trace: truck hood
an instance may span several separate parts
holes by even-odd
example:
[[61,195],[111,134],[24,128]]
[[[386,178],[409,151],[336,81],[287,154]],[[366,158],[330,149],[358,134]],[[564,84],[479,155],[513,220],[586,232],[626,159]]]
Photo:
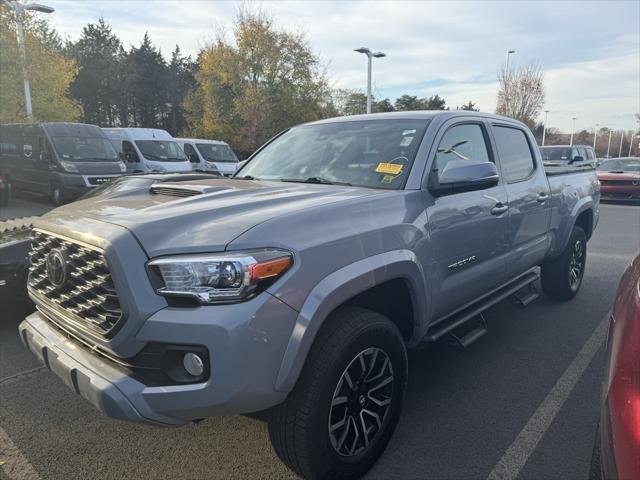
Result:
[[[189,182],[167,183],[141,182],[138,178],[135,189],[122,182],[114,189],[105,188],[103,192],[61,207],[50,212],[42,218],[49,223],[57,223],[73,229],[73,224],[87,218],[106,222],[126,228],[135,236],[150,257],[167,254],[222,251],[233,240],[251,228],[273,218],[331,203],[345,202],[355,198],[384,194],[384,190],[355,187],[228,179],[214,179]],[[267,238],[264,245],[269,247]]]

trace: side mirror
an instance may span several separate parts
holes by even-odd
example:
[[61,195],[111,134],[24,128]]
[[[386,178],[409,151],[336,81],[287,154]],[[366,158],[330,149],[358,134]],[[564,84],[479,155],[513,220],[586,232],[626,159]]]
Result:
[[569,163],[569,164],[574,163],[580,162],[584,162],[584,160],[585,160],[583,156],[575,156]]
[[192,163],[198,163],[199,161],[199,159],[197,155],[198,154],[192,153],[188,155],[189,161]]
[[440,173],[439,177],[434,179],[429,188],[434,194],[441,194],[484,189],[494,186],[499,182],[499,175],[495,164],[491,162],[484,162],[464,160],[452,160],[448,162]]
[[126,161],[130,163],[135,163],[139,161],[135,152],[127,152],[125,156]]

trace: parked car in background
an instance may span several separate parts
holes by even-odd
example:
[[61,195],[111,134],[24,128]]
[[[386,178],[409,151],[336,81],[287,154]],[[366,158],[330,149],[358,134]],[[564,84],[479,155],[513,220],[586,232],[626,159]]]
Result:
[[601,189],[601,194],[603,199],[625,200],[640,200],[640,158],[636,157],[624,157],[615,159],[605,160],[597,167],[597,174]]
[[102,128],[125,163],[128,172],[180,172],[191,171],[192,167],[183,151],[173,137],[166,131],[161,129],[141,128]]
[[39,194],[46,193],[58,205],[74,199],[91,189],[120,175],[126,171],[125,165],[121,162],[115,149],[102,130],[98,126],[76,123],[42,123],[38,124],[14,124],[0,125],[0,173],[11,186],[14,191],[28,191]]
[[586,166],[596,167],[596,157],[592,147],[588,145],[575,145],[571,146],[565,145],[555,145],[553,146],[545,146],[539,147],[544,165],[557,165],[568,164],[576,166]]
[[222,141],[198,139],[176,138],[176,140],[183,149],[189,160],[194,170],[209,172],[218,172],[225,176],[230,176],[234,174],[238,165],[238,158],[228,144]]
[[10,193],[11,186],[9,182],[8,176],[0,174],[0,206],[7,206],[9,201]]
[[[568,166],[544,168],[531,131],[520,121],[488,114],[444,111],[440,112],[402,112],[335,118],[293,127],[261,147],[233,177],[143,184],[134,189],[109,188],[46,214],[36,221],[28,288],[39,309],[20,324],[20,338],[36,356],[86,400],[112,417],[157,425],[176,426],[214,415],[269,410],[269,435],[278,457],[300,476],[319,479],[359,479],[382,454],[399,420],[407,382],[407,348],[448,338],[465,348],[488,332],[481,312],[518,292],[522,306],[538,297],[530,286],[540,278],[543,292],[560,302],[572,299],[580,290],[586,266],[587,244],[599,219],[599,189],[594,170]],[[74,264],[63,261],[73,254]]]
[[640,479],[640,253],[624,272],[619,284],[611,316],[606,351],[606,359],[600,420],[591,463],[591,480],[625,480]]

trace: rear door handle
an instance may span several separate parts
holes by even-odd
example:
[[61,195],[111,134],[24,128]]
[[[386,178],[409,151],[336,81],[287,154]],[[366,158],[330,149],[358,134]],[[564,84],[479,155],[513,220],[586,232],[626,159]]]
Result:
[[538,195],[537,200],[540,203],[544,203],[549,197],[549,195],[543,192]]
[[491,214],[494,215],[500,215],[508,210],[509,206],[500,202],[499,201],[491,210]]

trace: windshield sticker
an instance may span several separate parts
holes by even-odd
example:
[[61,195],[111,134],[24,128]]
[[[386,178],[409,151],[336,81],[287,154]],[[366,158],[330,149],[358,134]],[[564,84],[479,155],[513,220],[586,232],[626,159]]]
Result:
[[381,178],[381,183],[392,183],[395,178],[395,176],[393,175],[384,175],[382,179]]
[[406,147],[410,145],[414,137],[410,136],[404,136],[400,143],[401,148],[402,147]]
[[408,130],[404,130],[402,133],[402,137],[403,136],[411,135],[416,133],[416,129],[412,129]]
[[31,157],[33,152],[32,145],[23,145],[23,153],[25,157]]
[[403,165],[388,163],[379,163],[376,168],[374,172],[395,175],[402,173]]

